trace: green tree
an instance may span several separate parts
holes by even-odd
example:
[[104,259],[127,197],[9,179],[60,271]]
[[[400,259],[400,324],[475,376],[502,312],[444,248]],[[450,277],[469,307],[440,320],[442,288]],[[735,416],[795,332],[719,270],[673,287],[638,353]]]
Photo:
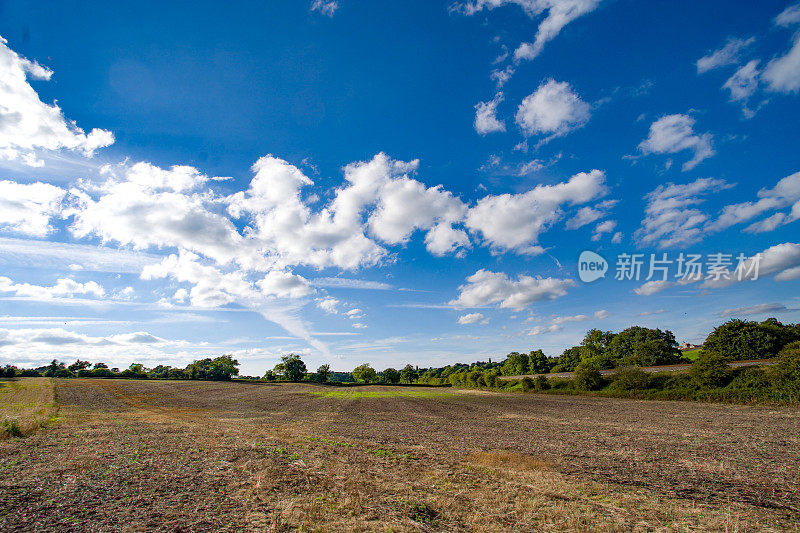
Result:
[[327,383],[330,377],[331,372],[329,364],[325,364],[318,367],[315,376],[315,381],[322,383]]
[[413,383],[417,380],[418,376],[418,372],[416,370],[411,364],[408,364],[400,371],[401,381],[405,383]]
[[307,371],[305,363],[301,359],[299,355],[291,353],[281,357],[281,362],[275,368],[274,372],[284,380],[295,382],[301,381]]
[[528,372],[541,374],[550,372],[550,361],[541,349],[535,351],[531,351],[528,357]]
[[229,355],[222,355],[212,360],[208,366],[207,376],[206,379],[218,381],[230,381],[233,376],[239,376],[238,362]]
[[601,374],[599,365],[597,363],[590,361],[583,361],[576,366],[574,377],[576,387],[580,390],[596,390],[601,388],[603,379]]
[[773,322],[761,323],[732,319],[719,326],[707,337],[703,346],[703,351],[713,352],[729,360],[742,360],[771,358],[775,357],[782,347],[783,326],[778,326]]
[[65,366],[63,362],[60,362],[55,359],[54,358],[48,366],[44,373],[44,376],[49,377],[56,377],[57,373],[61,370],[65,369]]
[[99,369],[101,368],[108,369],[107,363],[99,362],[94,364],[93,369]]
[[267,370],[263,378],[266,381],[273,382],[277,380],[277,378],[276,373],[272,370]]
[[710,351],[703,350],[690,368],[689,374],[694,382],[702,387],[717,387],[725,385],[729,380],[731,376],[731,371],[729,367],[727,358],[718,353]]
[[526,354],[521,354],[517,352],[512,352],[508,354],[501,367],[501,373],[506,376],[521,375],[528,373],[529,367],[529,356]]
[[400,379],[401,379],[400,372],[395,369],[390,367],[384,370],[381,374],[382,380],[386,383],[391,384],[395,384],[399,383]]
[[367,362],[355,368],[352,372],[353,378],[358,382],[371,383],[377,381],[377,373]]
[[89,368],[92,364],[88,361],[83,361],[79,359],[76,362],[68,366],[68,368],[71,372],[76,373],[82,370]]
[[680,352],[677,348],[677,343],[673,333],[667,330],[653,329],[637,326],[632,326],[615,335],[608,345],[607,351],[616,366],[645,366],[675,364],[680,361]]
[[581,361],[581,346],[576,346],[571,348],[566,349],[558,359],[556,366],[551,370],[554,372],[572,372]]

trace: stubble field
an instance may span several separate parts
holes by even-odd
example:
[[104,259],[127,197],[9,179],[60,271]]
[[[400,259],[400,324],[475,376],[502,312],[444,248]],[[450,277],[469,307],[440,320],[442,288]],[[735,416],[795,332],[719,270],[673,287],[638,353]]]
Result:
[[727,531],[795,530],[800,519],[800,411],[793,408],[626,400],[594,397],[488,393],[405,387],[326,387],[313,385],[71,379],[53,381],[58,419],[27,437],[0,440],[0,531],[559,531],[702,530]]

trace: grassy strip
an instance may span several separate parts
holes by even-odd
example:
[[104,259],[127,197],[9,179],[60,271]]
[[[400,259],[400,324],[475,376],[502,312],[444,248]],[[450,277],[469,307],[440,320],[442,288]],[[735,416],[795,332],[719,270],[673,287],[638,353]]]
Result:
[[328,391],[309,391],[309,393],[321,397],[357,399],[364,398],[377,398],[400,397],[423,398],[436,398],[453,396],[452,392],[415,391],[403,390],[369,391],[334,390]]
[[23,378],[7,381],[3,381],[0,387],[0,439],[24,437],[49,424],[57,419],[58,409],[55,398],[52,380],[48,378]]

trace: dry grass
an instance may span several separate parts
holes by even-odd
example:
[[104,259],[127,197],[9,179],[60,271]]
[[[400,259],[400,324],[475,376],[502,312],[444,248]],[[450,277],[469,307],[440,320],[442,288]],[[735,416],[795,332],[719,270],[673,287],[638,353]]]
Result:
[[[796,412],[688,404],[701,418],[712,415],[721,422],[689,437],[671,432],[672,424],[690,432],[682,419],[672,423],[676,402],[662,404],[513,395],[438,397],[413,396],[321,397],[309,394],[310,386],[80,380],[57,381],[63,421],[46,432],[0,444],[0,530],[181,531],[737,531],[793,530],[800,514],[791,510],[800,498],[786,493],[786,484],[797,480]],[[709,441],[733,443],[731,456],[724,469],[737,475],[720,477],[711,448],[682,465],[680,442],[699,447],[707,432]],[[748,470],[754,451],[774,468]],[[747,417],[764,426],[763,434],[738,426]],[[762,483],[772,499],[759,504],[755,494]],[[680,497],[678,491],[710,484],[721,484]],[[640,427],[620,415],[630,409]],[[599,442],[603,434],[617,434],[616,441]],[[780,509],[773,506],[777,493],[785,504]],[[572,432],[570,438],[558,433],[566,428]]]
[[0,384],[0,439],[3,439],[26,436],[50,423],[56,418],[58,410],[55,402],[53,385],[49,378],[23,378],[14,380],[3,380]]

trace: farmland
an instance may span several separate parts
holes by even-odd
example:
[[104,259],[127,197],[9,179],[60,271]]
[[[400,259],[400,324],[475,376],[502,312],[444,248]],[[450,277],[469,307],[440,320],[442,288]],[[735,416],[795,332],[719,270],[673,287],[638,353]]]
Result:
[[800,414],[796,409],[675,402],[649,402],[578,396],[545,396],[400,387],[335,388],[303,384],[265,384],[72,379],[54,380],[60,419],[27,437],[0,441],[0,528],[4,530],[126,531],[281,530],[337,531],[542,530],[718,529],[734,530],[791,529],[800,515],[800,438],[797,433]]

